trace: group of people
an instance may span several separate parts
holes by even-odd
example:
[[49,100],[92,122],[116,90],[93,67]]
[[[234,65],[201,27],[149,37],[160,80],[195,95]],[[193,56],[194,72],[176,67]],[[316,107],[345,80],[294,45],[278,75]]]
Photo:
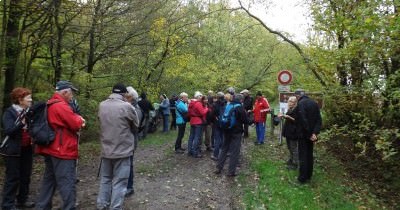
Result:
[[282,134],[286,139],[287,145],[289,152],[289,159],[287,162],[288,169],[295,169],[299,168],[299,175],[297,179],[301,183],[305,183],[309,182],[312,176],[314,159],[313,158],[313,149],[314,145],[318,140],[317,136],[321,130],[322,122],[319,106],[316,102],[307,96],[303,90],[295,90],[295,96],[289,97],[288,102],[288,110],[285,114],[281,113],[278,116],[285,119]]
[[[79,132],[81,128],[85,127],[85,120],[79,113],[79,109],[73,99],[74,93],[77,89],[68,81],[59,81],[56,85],[56,89],[53,95],[47,102],[47,117],[48,123],[55,132],[55,138],[51,144],[46,146],[37,145],[33,148],[32,139],[28,131],[28,120],[26,116],[27,110],[32,106],[32,93],[29,89],[20,87],[13,89],[10,95],[11,97],[12,105],[6,109],[3,115],[2,120],[4,132],[8,139],[2,143],[2,152],[5,162],[5,176],[2,197],[1,209],[6,210],[12,210],[20,208],[33,208],[47,210],[52,209],[52,198],[57,188],[63,201],[63,205],[62,209],[75,209],[76,197],[76,165],[78,157]],[[44,156],[45,167],[39,194],[36,203],[28,198],[29,194],[30,177],[32,172],[33,155],[34,149],[36,153]]]
[[[5,175],[1,206],[2,210],[14,210],[20,208],[34,208],[40,210],[51,210],[54,193],[58,190],[63,203],[61,209],[70,210],[76,209],[77,160],[78,156],[79,134],[81,128],[85,127],[85,119],[81,116],[79,107],[74,99],[74,93],[78,90],[68,81],[60,81],[56,83],[55,93],[47,102],[47,123],[55,131],[55,139],[48,145],[34,145],[28,129],[29,125],[26,113],[32,105],[32,93],[29,89],[20,87],[13,89],[10,95],[12,104],[4,113],[2,119],[4,133],[7,137],[5,141],[1,142],[1,148],[0,152],[5,161]],[[100,180],[100,187],[97,202],[97,209],[122,209],[124,198],[134,193],[133,186],[133,156],[139,137],[140,125],[148,116],[148,112],[153,106],[146,100],[146,96],[142,93],[142,100],[138,100],[138,95],[135,89],[131,87],[126,87],[122,84],[116,84],[108,98],[99,105],[98,117],[100,122],[101,161],[99,172]],[[28,198],[34,152],[44,157],[45,167],[39,194],[35,202]]]
[[[197,158],[203,157],[201,148],[203,133],[204,135],[204,143],[207,150],[213,151],[211,155],[211,159],[217,161],[215,174],[221,174],[226,159],[229,153],[230,159],[227,176],[236,176],[236,170],[239,158],[242,139],[248,137],[248,126],[254,123],[256,131],[256,145],[262,145],[265,141],[266,123],[267,115],[270,111],[270,106],[267,99],[263,96],[261,92],[257,92],[255,101],[250,95],[249,91],[245,89],[236,95],[233,88],[228,88],[227,93],[219,92],[214,95],[212,91],[208,91],[208,96],[204,96],[198,91],[195,92],[193,99],[188,100],[188,94],[184,92],[181,93],[175,105],[176,123],[178,127],[178,134],[175,143],[175,152],[179,154],[184,153],[185,149],[182,146],[182,141],[185,132],[186,124],[190,123],[190,134],[188,140],[187,154],[192,157]],[[287,165],[288,169],[299,169],[298,182],[305,183],[311,179],[313,168],[313,145],[318,140],[317,136],[320,131],[322,122],[319,108],[317,103],[308,97],[302,89],[295,92],[295,96],[289,98],[288,103],[289,108],[287,112],[278,114],[279,117],[284,119],[283,134],[286,138],[290,156]],[[227,128],[222,125],[223,117],[228,111],[233,112],[235,120],[234,124]],[[211,141],[207,141],[207,133],[211,133]]]
[[[33,208],[47,210],[52,209],[52,199],[57,188],[63,202],[62,209],[68,210],[76,209],[76,191],[78,150],[80,129],[85,127],[85,119],[81,116],[79,107],[74,99],[74,93],[78,90],[68,81],[59,81],[56,85],[55,93],[47,102],[47,117],[48,123],[55,133],[55,139],[48,145],[33,145],[28,129],[28,123],[24,113],[32,106],[32,93],[29,89],[20,87],[13,90],[10,95],[13,104],[4,112],[2,121],[4,130],[4,134],[8,136],[7,142],[2,142],[0,152],[4,156],[6,170],[3,189],[1,208],[5,210],[23,208]],[[256,128],[257,140],[255,144],[265,143],[266,117],[269,110],[269,104],[266,98],[262,96],[261,92],[257,92],[255,101],[248,90],[244,90],[237,94],[233,88],[228,88],[227,93],[219,92],[215,95],[211,90],[207,96],[196,90],[193,99],[189,100],[188,93],[182,92],[174,101],[173,112],[175,124],[178,129],[178,135],[175,142],[175,152],[179,154],[185,153],[186,149],[182,147],[186,124],[190,123],[190,134],[188,139],[187,154],[194,158],[202,158],[204,154],[201,149],[203,133],[206,150],[212,151],[211,159],[217,161],[215,174],[221,174],[227,157],[230,159],[227,176],[237,176],[236,170],[239,160],[240,150],[243,137],[248,137],[248,126],[254,122]],[[125,197],[134,194],[133,181],[134,176],[133,165],[133,157],[139,138],[145,138],[149,119],[149,112],[154,109],[144,93],[139,96],[135,89],[119,83],[114,85],[108,98],[100,103],[98,113],[100,125],[101,159],[99,171],[100,187],[96,205],[98,209],[122,209]],[[279,116],[286,119],[284,131],[291,152],[290,165],[300,164],[299,182],[303,183],[309,181],[312,175],[313,161],[312,150],[321,126],[321,118],[318,106],[302,92],[296,92],[298,96],[289,100],[289,111]],[[39,194],[35,203],[29,199],[29,188],[34,152],[44,156],[45,168]],[[163,132],[168,131],[169,117],[171,110],[170,102],[166,95],[161,95],[160,111],[164,117]]]
[[[190,123],[190,132],[188,140],[187,155],[196,158],[203,158],[203,153],[201,147],[204,141],[205,151],[212,151],[211,159],[217,161],[216,175],[221,173],[228,154],[230,158],[229,167],[227,176],[236,176],[236,168],[238,164],[242,139],[247,138],[249,134],[248,129],[250,124],[254,123],[256,126],[257,140],[254,144],[264,144],[265,138],[266,122],[267,114],[270,110],[269,104],[266,98],[262,96],[262,92],[257,92],[255,101],[250,95],[250,92],[246,89],[239,93],[235,93],[235,89],[231,87],[227,89],[226,93],[209,91],[206,97],[201,92],[196,91],[193,99],[189,100],[187,93],[182,92],[175,104],[176,125],[178,126],[178,133],[175,144],[175,152],[179,154],[184,153],[186,149],[181,147],[187,123]],[[227,127],[224,124],[224,117],[232,118],[234,122]]]

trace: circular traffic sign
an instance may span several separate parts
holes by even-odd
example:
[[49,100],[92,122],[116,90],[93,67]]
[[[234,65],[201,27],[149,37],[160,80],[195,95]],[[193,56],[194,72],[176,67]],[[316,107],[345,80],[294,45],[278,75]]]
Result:
[[280,84],[285,85],[289,84],[292,80],[292,73],[288,70],[283,70],[279,72],[278,76],[278,80]]

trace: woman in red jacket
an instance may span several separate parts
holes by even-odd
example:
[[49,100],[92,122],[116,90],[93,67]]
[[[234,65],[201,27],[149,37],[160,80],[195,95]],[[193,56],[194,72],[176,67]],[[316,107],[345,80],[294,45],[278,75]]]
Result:
[[256,98],[253,111],[254,115],[254,121],[256,125],[256,129],[257,139],[256,144],[264,144],[265,135],[266,129],[266,122],[267,114],[270,110],[270,107],[268,102],[266,98],[263,97],[261,92],[260,91],[256,93]]

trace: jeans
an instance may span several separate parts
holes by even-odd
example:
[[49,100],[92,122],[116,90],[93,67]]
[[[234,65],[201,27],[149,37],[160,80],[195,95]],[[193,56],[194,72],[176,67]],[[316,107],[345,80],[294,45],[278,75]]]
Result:
[[100,190],[97,199],[97,208],[100,209],[111,208],[109,209],[117,210],[122,209],[129,177],[130,167],[131,164],[130,157],[113,159],[103,158],[101,160],[101,170]]
[[227,157],[227,153],[229,152],[230,154],[230,158],[228,170],[228,174],[232,174],[231,175],[235,174],[237,164],[238,164],[239,160],[240,150],[242,139],[242,133],[234,133],[227,131],[229,132],[224,132],[224,139],[221,152],[219,156],[217,166],[217,170],[222,170]]
[[175,144],[175,150],[182,148],[182,140],[184,136],[186,127],[186,123],[182,123],[184,124],[177,124],[178,128],[178,134]]
[[130,171],[128,180],[127,189],[133,190],[134,178],[134,164],[133,155],[129,157],[130,161]]
[[21,153],[19,157],[7,156],[4,157],[5,171],[5,175],[2,198],[2,209],[11,209],[14,205],[15,200],[17,197],[17,203],[25,203],[28,197],[29,191],[30,179],[32,171],[32,166],[33,158],[32,156],[33,152],[31,146],[27,146],[25,147],[21,147]]
[[70,160],[60,159],[55,157],[49,156],[45,156],[45,170],[39,195],[36,206],[37,210],[52,210],[52,199],[55,192],[56,188],[58,189],[60,194],[63,201],[62,210],[75,210],[76,198],[76,160]]
[[222,148],[223,140],[223,131],[222,129],[217,126],[219,125],[215,125],[213,126],[214,130],[214,147],[213,156],[217,158],[219,157],[221,146]]
[[257,142],[260,143],[264,143],[266,129],[265,122],[256,122],[256,126]]
[[167,132],[169,127],[169,115],[163,115],[163,132]]
[[199,143],[201,139],[202,131],[202,125],[191,125],[190,136],[189,135],[188,146],[188,151],[189,155],[197,156],[199,153]]

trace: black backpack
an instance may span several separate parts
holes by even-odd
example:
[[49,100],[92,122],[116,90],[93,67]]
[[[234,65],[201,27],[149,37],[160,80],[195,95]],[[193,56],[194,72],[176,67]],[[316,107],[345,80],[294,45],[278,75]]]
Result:
[[59,101],[55,101],[52,103],[48,104],[45,102],[39,102],[35,104],[32,106],[27,114],[28,124],[28,131],[33,140],[33,143],[42,146],[47,146],[51,144],[54,140],[56,135],[54,130],[49,126],[47,118],[47,113],[48,107],[55,103],[61,102]]

